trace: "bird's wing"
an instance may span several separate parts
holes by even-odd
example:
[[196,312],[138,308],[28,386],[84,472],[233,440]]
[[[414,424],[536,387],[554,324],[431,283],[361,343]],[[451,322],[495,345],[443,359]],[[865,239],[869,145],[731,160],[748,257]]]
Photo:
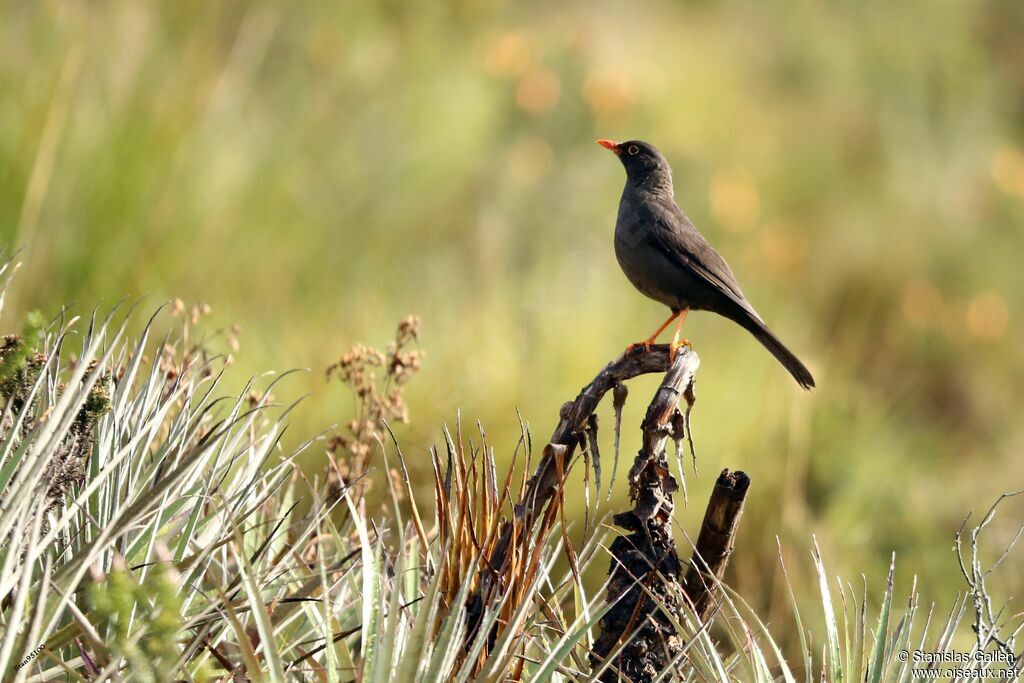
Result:
[[648,233],[649,242],[669,259],[699,276],[711,286],[759,319],[760,317],[746,300],[733,273],[726,262],[707,241],[677,205],[670,199],[647,204],[652,229]]

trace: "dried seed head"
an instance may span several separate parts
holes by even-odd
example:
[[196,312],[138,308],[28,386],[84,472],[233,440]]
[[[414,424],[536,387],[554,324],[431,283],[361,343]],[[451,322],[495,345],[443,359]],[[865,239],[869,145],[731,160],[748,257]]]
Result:
[[422,350],[407,348],[419,340],[420,320],[414,316],[407,316],[399,324],[396,330],[394,340],[387,345],[384,351],[358,343],[325,370],[328,380],[335,378],[347,387],[357,399],[359,417],[347,422],[344,435],[337,435],[327,442],[330,453],[346,451],[352,456],[353,471],[363,472],[365,461],[376,442],[384,436],[382,422],[408,422],[409,414],[402,388],[420,370],[423,354]]

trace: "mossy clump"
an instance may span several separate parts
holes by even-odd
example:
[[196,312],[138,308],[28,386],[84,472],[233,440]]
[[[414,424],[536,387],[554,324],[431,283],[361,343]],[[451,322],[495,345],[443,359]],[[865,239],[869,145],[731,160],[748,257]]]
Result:
[[43,336],[44,320],[40,311],[32,311],[26,318],[22,334],[9,334],[0,338],[0,394],[7,402],[16,401],[11,407],[19,411],[24,405],[24,398],[30,395],[33,386],[46,362],[46,356],[38,351]]
[[[42,406],[45,387],[34,390],[49,361],[45,341],[45,320],[40,312],[34,311],[28,315],[21,334],[11,334],[0,337],[0,398],[3,404],[4,421],[0,425],[0,441],[30,439],[39,424],[46,419],[49,409]],[[86,466],[94,444],[96,425],[111,407],[109,390],[110,372],[102,372],[96,379],[63,439],[47,458],[45,477],[47,484],[47,513],[62,506],[66,495],[76,486],[84,481]],[[95,361],[88,369],[87,377],[97,368]],[[66,391],[67,387],[60,383],[58,391]]]

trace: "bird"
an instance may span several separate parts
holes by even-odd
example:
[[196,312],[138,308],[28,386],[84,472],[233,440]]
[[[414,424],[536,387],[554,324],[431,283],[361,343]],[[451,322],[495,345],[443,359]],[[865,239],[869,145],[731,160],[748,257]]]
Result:
[[648,351],[660,334],[675,320],[675,334],[670,345],[670,358],[674,358],[680,347],[690,345],[689,339],[680,339],[681,328],[690,310],[702,310],[716,313],[740,325],[752,334],[788,371],[802,388],[811,390],[816,384],[809,370],[775,335],[745,297],[727,263],[709,243],[675,202],[672,172],[668,161],[652,144],[639,140],[620,142],[600,138],[597,143],[616,154],[626,170],[626,181],[619,205],[614,236],[614,247],[617,260],[628,280],[644,295],[667,306],[672,313],[648,339],[627,347],[627,353],[642,345]]

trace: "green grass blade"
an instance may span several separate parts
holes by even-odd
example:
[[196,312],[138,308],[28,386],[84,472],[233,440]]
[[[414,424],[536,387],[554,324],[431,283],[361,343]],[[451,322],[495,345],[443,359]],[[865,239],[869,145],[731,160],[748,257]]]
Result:
[[820,555],[820,550],[815,540],[812,554],[818,579],[826,627],[828,665],[833,683],[841,683],[843,676],[841,652],[837,623],[832,600],[828,584],[827,574]]
[[867,673],[867,680],[871,683],[881,683],[885,662],[886,644],[888,633],[891,604],[894,582],[894,576],[895,554],[891,562],[889,570],[886,590],[884,594],[875,635],[875,640],[872,651],[872,660]]

